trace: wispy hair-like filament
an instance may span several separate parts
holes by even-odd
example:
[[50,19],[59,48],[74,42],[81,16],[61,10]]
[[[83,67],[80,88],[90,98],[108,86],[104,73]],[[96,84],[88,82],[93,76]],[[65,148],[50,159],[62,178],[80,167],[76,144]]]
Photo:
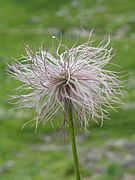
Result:
[[[11,65],[9,65],[9,72],[24,84],[18,89],[17,88],[18,95],[14,96],[18,103],[20,107],[33,108],[37,109],[36,128],[41,121],[46,122],[52,120],[57,113],[61,110],[66,117],[66,102],[69,101],[72,105],[72,107],[82,127],[86,130],[89,124],[89,120],[94,119],[97,123],[99,118],[103,124],[104,117],[105,119],[108,113],[108,109],[113,109],[116,104],[121,104],[121,98],[123,95],[120,84],[121,82],[119,79],[118,73],[107,69],[106,66],[109,63],[113,56],[112,52],[112,48],[109,48],[110,38],[104,46],[104,42],[102,42],[96,47],[92,46],[91,34],[90,33],[89,40],[85,43],[77,46],[77,42],[70,48],[69,48],[62,44],[62,40],[59,41],[54,35],[52,38],[57,40],[59,44],[55,51],[54,55],[40,47],[39,52],[34,52],[30,49],[28,45],[25,48],[27,55],[22,57],[22,59],[17,60]],[[65,51],[61,53],[60,52],[61,47],[65,47]],[[64,122],[60,124],[66,125],[66,120],[64,117]],[[25,94],[22,92],[26,92]]]

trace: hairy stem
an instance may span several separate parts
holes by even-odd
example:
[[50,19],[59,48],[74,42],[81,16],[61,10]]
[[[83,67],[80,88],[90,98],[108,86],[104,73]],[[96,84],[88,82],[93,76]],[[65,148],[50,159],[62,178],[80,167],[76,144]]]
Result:
[[76,180],[81,180],[80,172],[79,167],[78,158],[76,144],[75,136],[74,127],[73,116],[72,111],[72,107],[71,103],[68,103],[68,119],[69,127],[70,135],[70,139],[72,147],[73,158],[74,162],[74,167],[76,176]]

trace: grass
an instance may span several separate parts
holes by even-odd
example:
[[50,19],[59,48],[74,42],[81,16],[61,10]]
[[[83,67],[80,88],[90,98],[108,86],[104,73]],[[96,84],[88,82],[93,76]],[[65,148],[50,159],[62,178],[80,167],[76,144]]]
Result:
[[58,1],[52,0],[50,4],[50,2],[46,0],[39,0],[41,1],[33,0],[29,1],[23,0],[6,0],[8,1],[1,0],[0,22],[1,31],[5,31],[5,29],[14,27],[15,28],[27,28],[32,27],[30,28],[45,27],[57,27],[61,29],[64,33],[68,27],[73,28],[82,26],[90,29],[95,28],[95,31],[102,34],[107,33],[115,34],[120,28],[126,28],[128,24],[129,26],[127,29],[127,35],[131,35],[131,32],[134,32],[134,10],[135,2],[132,0],[128,2],[125,0],[116,1],[118,0],[111,1],[113,0],[105,0],[101,1],[97,0],[93,1],[85,0],[86,1],[80,0],[65,0],[64,2],[61,0],[56,0]]
[[[114,57],[113,62],[123,67],[120,70],[128,72],[128,81],[125,86],[128,93],[125,102],[129,105],[135,102],[135,74],[134,51],[135,42],[133,37],[135,28],[134,21],[134,12],[135,2],[123,0],[115,1],[108,0],[98,1],[80,0],[78,4],[73,3],[73,1],[64,1],[60,0],[51,2],[42,0],[38,1],[34,0],[28,1],[24,0],[1,0],[0,5],[0,57],[0,139],[0,180],[14,180],[23,179],[27,180],[31,179],[38,180],[58,180],[74,180],[72,157],[68,145],[68,140],[63,144],[54,129],[49,125],[39,127],[38,132],[34,133],[35,129],[34,127],[26,126],[22,131],[21,128],[23,123],[31,120],[35,113],[25,110],[17,110],[11,111],[9,110],[15,106],[9,103],[9,95],[15,93],[11,90],[20,85],[17,81],[10,77],[6,73],[7,67],[6,62],[10,63],[14,60],[10,57],[19,58],[21,54],[25,54],[23,47],[22,42],[28,43],[33,49],[38,48],[42,42],[47,49],[50,40],[49,35],[44,32],[39,33],[38,28],[58,27],[63,33],[64,40],[67,45],[71,46],[76,38],[72,35],[68,36],[68,30],[82,26],[89,29],[95,28],[94,32],[97,36],[98,41],[108,34],[111,34],[113,46],[117,55]],[[123,139],[125,138],[131,140],[135,136],[134,129],[134,118],[135,114],[134,107],[130,106],[126,109],[118,109],[118,112],[111,112],[110,120],[104,122],[104,126],[101,128],[92,121],[90,125],[91,127],[89,136],[84,136],[84,140],[78,143],[78,149],[95,146],[99,147],[106,143],[110,139]],[[120,178],[123,170],[116,164],[108,165],[106,174],[98,179],[111,179]],[[86,170],[81,167],[82,175],[89,179],[91,172]],[[46,147],[50,147],[50,149],[42,150],[41,146]],[[55,123],[56,125],[56,130],[58,126],[56,118]],[[81,134],[80,130],[77,130],[77,134]],[[47,137],[53,137],[48,140]],[[34,29],[37,31],[32,31]]]

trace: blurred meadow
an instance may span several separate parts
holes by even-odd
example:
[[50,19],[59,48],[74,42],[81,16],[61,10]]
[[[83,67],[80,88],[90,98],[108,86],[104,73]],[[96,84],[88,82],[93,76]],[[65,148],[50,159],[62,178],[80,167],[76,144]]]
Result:
[[[31,48],[35,50],[43,44],[44,48],[52,50],[51,43],[51,34],[59,38],[62,32],[63,41],[67,46],[71,47],[80,35],[80,42],[87,40],[89,30],[94,29],[93,36],[98,42],[111,36],[111,44],[116,54],[112,62],[119,65],[119,71],[125,71],[126,76],[125,89],[127,93],[124,107],[117,109],[117,112],[111,112],[110,119],[105,121],[102,128],[91,120],[90,127],[90,133],[86,134],[77,127],[76,132],[79,157],[81,172],[84,180],[135,180],[135,0],[77,0],[21,0],[0,0],[0,180],[74,180],[74,172],[71,151],[67,132],[58,131],[59,123],[61,117],[56,117],[53,122],[54,128],[49,124],[41,125],[35,134],[35,127],[28,124],[23,130],[22,128],[23,124],[31,120],[35,116],[35,112],[30,110],[22,109],[12,110],[16,107],[10,101],[9,95],[14,94],[13,89],[19,86],[20,82],[7,75],[7,63],[11,63],[14,58],[18,58],[25,53],[23,43],[29,44]],[[81,33],[82,26],[86,31]]]

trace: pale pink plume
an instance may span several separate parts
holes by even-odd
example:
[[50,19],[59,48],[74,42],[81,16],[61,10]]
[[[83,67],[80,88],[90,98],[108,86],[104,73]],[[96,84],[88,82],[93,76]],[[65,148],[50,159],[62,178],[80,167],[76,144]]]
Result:
[[[9,67],[9,72],[14,76],[20,81],[24,84],[17,89],[18,95],[14,96],[17,100],[17,104],[22,107],[31,108],[36,108],[38,113],[36,121],[36,126],[40,122],[45,122],[53,120],[55,115],[61,110],[66,115],[66,102],[69,101],[71,102],[72,106],[78,120],[85,130],[89,124],[89,119],[93,119],[97,121],[100,119],[102,123],[108,112],[107,110],[121,103],[121,99],[122,93],[120,86],[120,81],[117,75],[117,73],[107,69],[104,67],[108,64],[112,57],[112,49],[108,49],[109,41],[104,46],[102,42],[98,47],[93,47],[90,39],[86,43],[76,46],[74,46],[70,49],[65,46],[59,42],[59,46],[57,47],[56,51],[53,55],[49,52],[42,49],[35,53],[27,45],[26,48],[27,56],[23,57],[24,58],[18,60]],[[65,48],[64,52],[60,53],[59,51],[61,47]]]

